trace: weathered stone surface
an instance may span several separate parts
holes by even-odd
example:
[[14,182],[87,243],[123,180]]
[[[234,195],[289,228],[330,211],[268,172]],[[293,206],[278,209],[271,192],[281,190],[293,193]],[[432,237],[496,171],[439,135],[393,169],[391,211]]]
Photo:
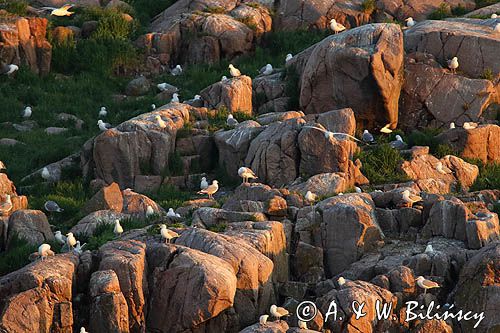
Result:
[[293,262],[293,266],[294,275],[301,281],[310,283],[319,282],[320,279],[324,279],[323,254],[323,249],[303,242],[298,242]]
[[130,96],[141,96],[147,94],[151,87],[151,84],[148,79],[143,76],[139,76],[139,77],[134,79],[128,83],[125,89],[125,93]]
[[229,211],[222,209],[207,207],[202,207],[195,211],[193,215],[193,225],[204,227],[206,228],[213,227],[220,225],[227,225],[234,222],[253,221],[263,221],[267,219],[263,213],[255,212],[249,212]]
[[146,218],[146,211],[150,205],[154,213],[160,215],[165,213],[164,209],[160,206],[154,201],[148,197],[144,195],[136,193],[130,190],[125,190],[122,192],[123,196],[123,213],[132,215],[136,217],[142,218]]
[[485,211],[477,213],[467,221],[466,226],[466,230],[467,242],[468,248],[474,249],[478,249],[482,247],[491,242],[495,241],[500,240],[500,230],[498,214]]
[[252,81],[250,77],[243,75],[243,76],[232,78],[222,82],[217,82],[201,91],[200,94],[205,102],[206,107],[217,109],[224,107],[231,113],[239,112],[250,115],[252,114]]
[[101,210],[111,210],[120,213],[123,208],[123,197],[120,189],[118,183],[113,183],[108,186],[104,187],[100,190],[87,202],[82,210],[83,214],[89,214]]
[[[283,72],[278,72],[270,75],[260,75],[254,78],[252,83],[253,87],[253,104],[255,111],[259,114],[279,112],[283,112],[287,111],[288,98],[286,95],[286,83],[283,79]],[[264,125],[260,120],[259,123]]]
[[76,235],[80,234],[84,235],[89,236],[93,235],[96,228],[101,224],[105,224],[114,225],[115,220],[122,220],[127,218],[130,216],[125,214],[116,212],[111,210],[102,210],[93,212],[81,219],[76,225],[72,227],[70,231]]
[[257,119],[257,122],[262,125],[268,125],[275,122],[280,121],[285,121],[289,119],[298,118],[300,118],[304,116],[303,112],[299,111],[289,111],[285,112],[272,112],[259,115]]
[[377,2],[377,8],[400,21],[404,21],[407,17],[412,17],[417,21],[425,20],[429,14],[439,9],[440,5],[444,4],[449,8],[454,8],[459,6],[463,7],[467,10],[471,10],[475,8],[475,2],[472,0],[448,0],[444,1],[430,0],[417,0],[399,1],[381,0]]
[[287,322],[283,320],[283,321],[270,322],[270,320],[266,325],[262,325],[259,323],[254,324],[245,328],[238,333],[283,333],[288,332],[289,328]]
[[14,236],[16,236],[25,240],[30,244],[38,246],[45,242],[54,241],[54,236],[51,230],[46,216],[42,211],[34,210],[18,210],[11,215],[8,222],[7,247],[8,249]]

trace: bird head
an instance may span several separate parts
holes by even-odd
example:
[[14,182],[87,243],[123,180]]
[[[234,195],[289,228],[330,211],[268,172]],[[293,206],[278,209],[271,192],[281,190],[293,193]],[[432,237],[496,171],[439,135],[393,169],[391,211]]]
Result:
[[61,231],[57,231],[56,230],[55,235],[61,235]]
[[409,22],[413,21],[413,18],[412,17],[409,17],[405,19],[406,22],[411,21]]
[[106,111],[106,107],[102,106],[101,109],[101,111]]
[[453,63],[454,62],[458,61],[458,58],[456,56],[452,58]]
[[165,224],[161,224],[159,225],[161,229],[166,229],[167,228]]
[[74,235],[72,234],[74,233],[70,232],[66,234],[67,237],[71,237]]
[[194,100],[200,100],[201,98],[201,96],[199,95],[195,95],[194,98]]
[[162,120],[161,116],[159,115],[157,115],[155,116],[156,120]]
[[179,94],[178,93],[174,93],[173,96],[173,98],[178,98],[179,96]]
[[182,65],[176,65],[176,69],[182,69],[181,66]]
[[103,121],[102,120],[98,120],[97,124],[99,125],[103,124]]
[[331,19],[330,22],[331,23],[336,23],[336,20],[335,19]]
[[206,181],[206,177],[202,177],[201,181],[202,179],[202,181]]
[[366,128],[363,132],[363,134],[365,134],[369,133],[369,132]]
[[174,212],[173,208],[169,208],[168,212]]
[[416,281],[422,281],[426,279],[422,276],[418,276],[416,279]]
[[401,141],[403,141],[402,137],[400,135],[396,135],[396,140]]
[[213,184],[216,185],[218,185],[218,181],[217,180],[213,180]]
[[235,67],[231,64],[229,64],[228,68],[231,69]]
[[266,64],[266,69],[272,69],[272,65],[270,64]]
[[228,119],[233,119],[233,115],[231,114],[229,114],[227,118]]
[[275,312],[277,310],[277,306],[273,304],[272,306],[271,304],[270,311],[271,312]]
[[117,218],[115,221],[115,225],[119,225],[120,223],[120,222]]

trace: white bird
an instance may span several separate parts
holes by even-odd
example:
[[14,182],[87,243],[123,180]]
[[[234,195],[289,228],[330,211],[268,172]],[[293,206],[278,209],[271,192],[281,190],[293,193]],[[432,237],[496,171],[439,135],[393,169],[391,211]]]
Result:
[[230,69],[230,73],[232,77],[237,77],[241,76],[241,72],[231,64],[229,64],[228,68]]
[[10,65],[5,65],[3,69],[3,74],[9,76],[20,69],[19,68],[17,65],[13,64],[8,64]]
[[434,250],[431,244],[428,244],[426,247],[424,252],[427,253],[433,253],[434,251]]
[[74,253],[75,252],[78,254],[82,254],[83,250],[83,247],[87,246],[86,245],[86,243],[82,244],[84,245],[81,245],[79,239],[76,243],[76,245],[74,249]]
[[270,308],[270,313],[272,317],[279,319],[277,320],[281,320],[281,317],[287,316],[289,315],[289,311],[282,307],[277,307],[277,306],[273,304]]
[[0,162],[0,171],[6,170],[7,169],[5,165],[1,160]]
[[387,124],[381,129],[380,130],[381,133],[388,134],[392,133],[392,129],[390,129],[391,124],[389,124],[391,123]]
[[113,231],[116,236],[120,236],[123,232],[124,231],[122,226],[121,225],[119,220],[117,220],[119,219],[115,220],[114,230]]
[[454,57],[450,60],[448,60],[448,67],[454,74],[456,71],[456,70],[459,66],[458,58],[456,57]]
[[43,260],[48,256],[53,255],[55,254],[50,250],[51,248],[51,246],[49,244],[43,243],[45,244],[41,244],[38,249],[38,253],[42,261]]
[[107,111],[106,107],[102,106],[100,109],[98,114],[99,118],[104,117],[106,117],[108,112]]
[[207,181],[206,178],[207,177],[202,177],[200,184],[200,190],[204,190],[205,189],[209,186]]
[[285,59],[285,63],[289,62],[291,59],[292,61],[293,55],[289,53],[290,54],[287,54]]
[[225,82],[229,80],[228,79],[226,76],[222,76],[221,79],[220,83],[221,82]]
[[102,120],[98,120],[97,124],[100,130],[103,131],[107,131],[110,127],[111,129],[111,125],[108,123],[103,122]]
[[366,143],[370,143],[374,142],[374,138],[372,134],[367,130],[365,129],[363,132],[362,136],[362,140]]
[[169,208],[168,212],[167,213],[167,217],[171,218],[175,218],[176,216],[175,212],[174,212],[173,208]]
[[21,116],[24,118],[30,118],[32,114],[32,108],[29,106],[28,106],[21,112]]
[[400,135],[396,135],[396,140],[389,143],[392,148],[400,150],[406,148],[406,143],[405,143]]
[[148,205],[146,209],[146,217],[149,217],[155,214],[153,207],[150,205]]
[[82,328],[81,326],[80,333],[88,333],[83,326]]
[[440,160],[436,165],[436,169],[439,173],[444,174],[448,174],[452,172],[452,171],[447,168],[446,169],[445,171],[445,167],[444,167],[442,162]]
[[340,192],[336,195],[341,196],[345,195],[342,193],[344,192]]
[[491,18],[494,19],[495,19],[499,16],[495,13],[493,13],[492,15],[491,13]]
[[339,23],[337,23],[335,19],[331,19],[330,22],[330,27],[332,31],[336,34],[345,30],[346,30],[346,27],[343,25]]
[[267,321],[269,317],[270,316],[266,314],[259,316],[259,323],[260,325],[265,326],[267,323]]
[[155,104],[151,104],[151,109],[154,110],[156,109],[156,105]]
[[68,232],[70,233],[66,234],[66,243],[70,249],[74,249],[73,248],[76,244],[77,241],[72,232]]
[[64,210],[59,206],[57,202],[53,201],[49,200],[51,201],[46,201],[44,205],[44,209],[48,212],[63,212]]
[[50,180],[51,176],[49,171],[47,167],[42,168],[41,177],[45,180]]
[[212,184],[210,185],[205,189],[203,189],[197,192],[199,194],[208,194],[208,198],[211,199],[213,199],[213,194],[215,194],[218,190],[219,189],[217,180],[213,180]]
[[416,23],[413,19],[412,17],[408,17],[405,21],[406,21],[406,26],[409,28],[413,27]]
[[424,289],[424,294],[426,293],[427,289],[439,288],[440,286],[436,282],[426,279],[422,276],[418,276],[416,280],[417,284],[420,288]]
[[176,213],[175,216],[177,218],[181,218],[181,215],[178,213]]
[[74,6],[72,5],[65,5],[59,8],[49,7],[42,7],[42,9],[51,11],[50,15],[61,17],[68,16],[70,16],[75,13],[68,10]]
[[195,95],[193,99],[196,101],[201,100],[201,96],[197,94],[198,95]]
[[422,201],[422,197],[421,197],[417,195],[410,194],[410,190],[406,190],[402,192],[403,198],[402,198],[405,205],[410,205],[408,206],[412,207],[413,203],[417,202]]
[[13,206],[12,202],[11,201],[11,197],[8,193],[5,197],[5,201],[4,202],[0,204],[0,215],[6,215],[12,210]]
[[56,231],[54,235],[57,242],[58,242],[62,245],[66,244],[66,237],[63,235],[62,235],[61,231]]
[[237,125],[238,123],[239,122],[235,119],[234,118],[232,114],[229,114],[227,118],[226,123],[228,126],[233,127]]
[[179,95],[176,93],[174,93],[172,99],[171,98],[171,103],[179,103]]
[[308,329],[307,324],[306,322],[299,320],[298,321],[298,328],[301,329],[307,330]]
[[464,122],[463,127],[464,129],[469,130],[477,128],[478,124],[474,122]]
[[355,187],[355,192],[358,193],[362,193],[362,189],[360,187],[356,186]]
[[182,74],[183,73],[183,69],[182,69],[181,65],[176,65],[176,67],[171,70],[171,74],[174,76],[178,76]]
[[259,72],[264,75],[269,75],[273,73],[273,66],[270,64],[266,64],[266,66],[262,67]]
[[497,23],[495,26],[494,30],[496,33],[500,33],[500,23]]
[[304,198],[308,202],[312,205],[316,200],[317,199],[317,195],[311,192],[312,191],[307,191]]
[[453,122],[451,122],[449,126],[449,129],[455,129],[456,127],[455,128],[455,123]]
[[161,224],[160,227],[161,228],[160,231],[161,237],[166,240],[165,241],[166,243],[170,243],[172,239],[179,237],[179,235],[175,232],[171,230],[168,229],[165,224]]
[[155,118],[158,126],[163,129],[167,127],[167,126],[166,122],[162,119],[160,115],[156,115]]
[[346,279],[344,277],[340,276],[337,281],[339,285],[340,286],[344,285],[346,283]]
[[244,167],[240,167],[238,170],[238,174],[242,179],[243,177],[243,183],[245,183],[249,182],[250,179],[256,179],[258,178],[255,174],[250,168]]
[[157,88],[161,91],[162,91],[162,92],[167,90],[168,86],[168,84],[164,82],[162,83],[157,84]]

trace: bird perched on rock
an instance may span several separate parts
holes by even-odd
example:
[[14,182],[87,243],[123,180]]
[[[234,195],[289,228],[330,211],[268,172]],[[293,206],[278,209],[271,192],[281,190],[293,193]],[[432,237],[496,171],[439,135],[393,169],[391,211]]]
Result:
[[149,217],[155,214],[155,212],[152,206],[148,205],[146,209],[146,217]]
[[389,124],[391,123],[387,124],[382,128],[380,130],[381,133],[388,134],[392,133],[392,129],[390,129],[391,124]]
[[8,193],[5,197],[5,201],[0,204],[0,213],[2,216],[6,215],[12,210],[13,206],[12,202],[11,201],[11,197]]
[[82,254],[83,250],[83,249],[86,245],[86,243],[85,243],[82,245],[81,245],[79,240],[78,242],[77,240],[76,245],[74,249],[74,252],[78,254]]
[[178,76],[182,74],[183,73],[183,69],[182,69],[181,65],[176,65],[176,67],[171,70],[171,74],[174,76]]
[[406,23],[406,26],[409,28],[413,27],[416,23],[413,19],[412,17],[407,17],[409,18],[405,19]]
[[238,170],[238,174],[242,179],[243,177],[243,183],[248,183],[249,181],[249,179],[256,179],[258,178],[255,174],[250,168],[244,167],[240,167]]
[[478,127],[478,124],[474,122],[464,122],[463,127],[464,129],[469,130],[474,129]]
[[21,112],[21,117],[25,118],[26,119],[31,117],[32,113],[32,108],[29,106],[25,107]]
[[426,247],[424,252],[427,253],[433,253],[434,251],[434,250],[431,244],[428,244]]
[[356,186],[355,187],[355,192],[358,193],[362,193],[362,189],[360,187]]
[[222,76],[221,79],[220,83],[221,82],[225,82],[229,80],[228,79],[226,76]]
[[315,201],[316,201],[317,197],[318,196],[310,191],[307,191],[304,198],[305,198],[306,201],[310,203],[311,206]]
[[209,186],[207,181],[206,178],[207,177],[202,177],[200,184],[200,190],[204,190],[205,189]]
[[61,212],[65,211],[56,203],[58,202],[52,201],[46,201],[44,205],[44,209],[48,212]]
[[175,212],[174,212],[173,208],[169,208],[168,212],[167,213],[167,217],[171,218],[175,218],[176,216]]
[[241,76],[241,74],[240,70],[236,68],[231,64],[229,64],[228,68],[229,68],[231,76],[233,77],[237,77]]
[[19,70],[19,67],[17,65],[13,64],[8,64],[10,65],[6,65],[2,68],[2,72],[1,73],[6,75],[9,76],[13,74],[15,72]]
[[52,11],[50,13],[50,15],[55,16],[62,17],[66,16],[70,16],[74,14],[74,12],[70,12],[69,9],[70,9],[74,6],[72,5],[65,5],[59,8],[51,7],[43,7],[40,9]]
[[341,196],[345,195],[342,193],[344,192],[340,192],[336,195]]
[[160,227],[160,233],[163,240],[164,238],[166,243],[170,243],[172,239],[179,237],[179,235],[175,232],[171,230],[169,230],[165,224],[161,224]]
[[70,232],[66,234],[66,243],[68,247],[68,248],[73,249],[76,244],[77,241],[72,232]]
[[3,171],[5,171],[7,169],[5,165],[1,160],[0,163],[0,172]]
[[226,122],[227,126],[233,127],[237,125],[238,123],[238,121],[234,118],[232,114],[229,114],[227,117],[227,118]]
[[213,180],[212,184],[210,185],[205,189],[203,189],[196,193],[201,194],[207,194],[209,199],[213,199],[213,194],[215,194],[218,190],[219,189],[217,180]]
[[449,129],[455,129],[456,127],[454,122],[451,122],[449,126]]
[[422,197],[419,197],[421,196],[411,194],[409,190],[406,190],[402,192],[403,197],[402,198],[404,204],[410,207],[416,202],[422,201]]
[[45,244],[41,244],[38,249],[38,255],[40,256],[41,260],[44,260],[47,256],[54,255],[54,253],[55,252],[51,251],[51,247],[49,244],[43,243]]
[[99,118],[104,117],[106,117],[108,112],[107,111],[106,107],[104,106],[103,105],[100,109],[98,114]]
[[285,63],[289,62],[291,59],[292,61],[293,55],[289,53],[290,54],[287,54],[285,59]]
[[151,104],[151,109],[154,110],[156,109],[156,105],[155,104]]
[[456,71],[456,70],[459,66],[458,58],[456,57],[454,57],[450,60],[448,60],[448,67],[454,74]]
[[341,286],[345,284],[346,283],[346,279],[344,277],[340,276],[337,281],[339,286]]
[[390,142],[390,146],[395,149],[401,150],[406,148],[406,143],[405,143],[400,135],[396,135],[396,140]]
[[299,320],[298,319],[298,323],[297,327],[300,329],[308,330],[306,329],[308,329],[307,324],[306,322]]
[[114,233],[117,237],[121,235],[123,232],[124,231],[122,226],[121,225],[119,220],[117,220],[119,219],[115,220],[114,229],[113,231]]
[[259,323],[260,325],[265,326],[267,323],[267,321],[269,317],[270,316],[266,314],[259,316]]
[[50,180],[51,178],[50,172],[49,171],[47,167],[44,167],[41,172],[41,177],[45,180]]
[[201,100],[201,96],[197,94],[197,95],[194,96],[193,100],[196,101]]
[[111,125],[108,123],[103,122],[102,120],[98,120],[97,124],[99,129],[102,131],[106,131],[111,128]]
[[374,138],[372,134],[366,129],[363,132],[362,136],[362,140],[366,143],[372,143],[374,142]]
[[171,100],[171,103],[179,103],[179,95],[176,93],[174,93]]
[[330,22],[330,29],[336,34],[345,30],[346,30],[346,27],[343,25],[339,23],[337,23],[335,19],[331,19]]
[[281,320],[281,317],[284,317],[289,315],[289,311],[282,307],[279,307],[273,304],[270,308],[270,312],[271,316],[278,319],[279,320]]
[[81,333],[88,333],[85,329],[85,327],[81,327],[80,332]]
[[259,72],[261,73],[259,74],[265,75],[269,75],[273,73],[273,66],[270,64],[266,64],[266,66],[262,67]]
[[499,16],[495,13],[493,13],[492,15],[491,13],[491,18],[494,19],[495,19]]
[[162,91],[162,92],[167,90],[168,86],[168,84],[164,82],[162,83],[157,84],[157,88],[161,91]]
[[417,284],[420,288],[424,289],[424,295],[428,289],[439,288],[440,286],[439,284],[433,281],[426,279],[422,276],[418,276],[416,280]]
[[56,231],[54,235],[57,242],[61,244],[62,245],[66,244],[66,237],[63,235],[62,235],[61,231]]
[[498,23],[495,25],[494,32],[496,33],[500,33],[500,23]]
[[166,122],[162,119],[160,115],[156,115],[155,118],[158,126],[163,129],[167,127],[167,126]]

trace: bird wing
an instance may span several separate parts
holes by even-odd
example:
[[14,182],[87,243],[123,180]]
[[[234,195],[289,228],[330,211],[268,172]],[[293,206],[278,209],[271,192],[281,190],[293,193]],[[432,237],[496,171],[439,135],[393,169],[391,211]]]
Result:
[[286,310],[286,309],[282,307],[278,307],[277,309],[277,313],[282,316],[285,316],[289,314],[288,310]]
[[66,5],[65,5],[59,8],[62,10],[66,10],[66,11],[73,7],[73,5],[68,4]]
[[439,284],[433,281],[427,280],[423,280],[422,283],[426,288],[438,288],[440,287]]

